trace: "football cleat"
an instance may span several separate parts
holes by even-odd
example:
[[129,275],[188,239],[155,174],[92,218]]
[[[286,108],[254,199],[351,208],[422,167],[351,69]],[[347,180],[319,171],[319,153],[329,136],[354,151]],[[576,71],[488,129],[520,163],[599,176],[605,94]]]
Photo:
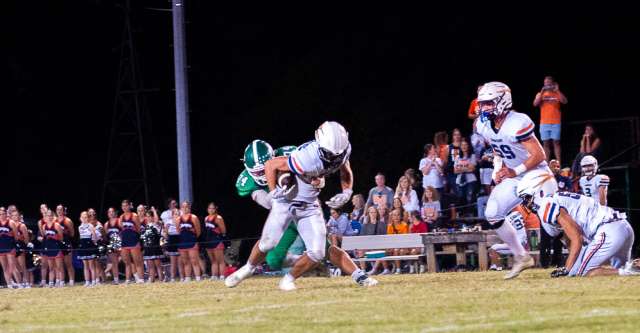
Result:
[[522,256],[514,256],[514,264],[510,272],[504,276],[505,280],[511,279],[516,277],[523,271],[529,268],[534,267],[535,263],[533,258],[528,254]]

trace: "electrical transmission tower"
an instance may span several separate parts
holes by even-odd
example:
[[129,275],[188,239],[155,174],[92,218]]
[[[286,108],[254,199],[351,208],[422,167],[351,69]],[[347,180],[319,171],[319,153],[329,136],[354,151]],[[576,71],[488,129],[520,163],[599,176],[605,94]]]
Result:
[[[153,143],[150,117],[146,103],[146,95],[150,92],[160,91],[156,89],[144,89],[135,46],[130,3],[126,0],[121,7],[123,11],[124,23],[120,48],[120,60],[117,77],[116,90],[104,181],[101,202],[101,213],[110,202],[117,202],[126,198],[138,202],[151,203],[150,193],[165,195],[161,175],[157,152]],[[154,167],[150,168],[150,160]]]

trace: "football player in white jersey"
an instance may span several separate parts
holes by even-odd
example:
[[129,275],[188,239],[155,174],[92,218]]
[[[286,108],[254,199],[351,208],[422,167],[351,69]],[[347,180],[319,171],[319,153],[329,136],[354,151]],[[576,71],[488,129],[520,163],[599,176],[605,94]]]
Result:
[[[306,252],[296,262],[288,274],[284,276],[279,285],[281,290],[287,291],[296,289],[294,281],[304,273],[312,269],[325,258],[327,240],[325,222],[318,198],[320,191],[324,184],[324,177],[340,171],[342,192],[334,196],[326,204],[332,208],[340,208],[350,200],[352,194],[353,174],[349,164],[351,149],[347,133],[343,126],[336,122],[325,122],[316,130],[315,139],[302,145],[287,157],[277,157],[265,162],[265,173],[272,200],[271,210],[264,226],[261,238],[254,247],[246,264],[227,278],[224,283],[229,287],[234,287],[252,274],[255,267],[263,261],[266,253],[275,247],[291,220],[297,224],[298,231],[306,247]],[[328,252],[332,262],[341,261],[339,267],[353,267],[352,275],[353,281],[362,286],[372,286],[377,284],[376,280],[367,276],[365,272],[355,266],[344,250],[331,245]],[[295,173],[295,184],[277,187],[277,171]]]
[[[573,276],[622,275],[635,275],[640,274],[640,270],[630,261],[634,235],[633,229],[626,220],[626,214],[618,212],[608,207],[601,205],[591,198],[579,194],[567,192],[557,192],[557,184],[553,176],[543,171],[536,170],[526,175],[519,184],[517,190],[518,195],[523,199],[523,205],[528,209],[537,214],[544,229],[552,236],[558,236],[562,231],[568,244],[569,253],[564,267],[556,270],[552,273],[552,278],[566,275]],[[609,264],[612,268],[604,267]]]
[[[515,228],[518,239],[524,248],[528,250],[528,238],[527,233],[525,227],[525,223],[524,218],[520,212],[516,210],[514,210],[506,216],[505,221],[511,224]],[[502,267],[497,265],[500,259],[500,255],[513,255],[508,245],[504,243],[493,244],[489,249],[488,252],[491,262],[490,270],[502,270]]]
[[598,168],[598,162],[596,158],[590,155],[587,155],[581,159],[580,163],[582,171],[582,175],[579,180],[580,190],[582,194],[593,199],[603,205],[607,206],[607,192],[609,184],[609,176],[602,174],[597,174]]
[[524,270],[534,266],[534,261],[519,241],[515,230],[510,223],[503,223],[507,214],[521,202],[515,191],[519,180],[528,172],[536,169],[545,170],[551,173],[547,165],[544,151],[534,133],[534,124],[527,115],[512,110],[512,101],[510,89],[506,84],[498,82],[490,82],[483,85],[478,94],[478,103],[481,117],[474,124],[474,131],[483,136],[493,149],[494,153],[494,172],[493,176],[496,186],[490,194],[485,211],[485,217],[496,231],[498,235],[509,247],[514,256],[514,262],[512,270],[504,277],[508,279],[516,277]]

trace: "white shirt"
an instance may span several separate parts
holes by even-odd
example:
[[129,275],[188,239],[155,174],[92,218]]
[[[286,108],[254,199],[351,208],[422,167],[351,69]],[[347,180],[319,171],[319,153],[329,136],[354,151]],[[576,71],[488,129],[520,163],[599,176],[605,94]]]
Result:
[[[409,201],[405,204],[403,204],[403,206],[404,210],[408,212],[417,211],[419,210],[419,202],[416,191],[412,189],[411,189],[409,193]],[[397,196],[395,197],[399,197],[401,196]]]
[[[423,188],[430,186],[437,188],[443,188],[443,178],[437,168],[433,166],[426,175],[423,172]],[[430,158],[424,157],[426,158],[421,159],[419,163],[419,170],[421,170],[425,167],[430,165],[433,163],[437,164],[441,170],[443,165],[441,158],[436,157],[434,163]]]

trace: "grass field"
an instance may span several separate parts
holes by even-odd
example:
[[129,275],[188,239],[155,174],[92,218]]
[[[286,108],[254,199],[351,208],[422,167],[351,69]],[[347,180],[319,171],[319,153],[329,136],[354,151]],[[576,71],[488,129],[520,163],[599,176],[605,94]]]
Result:
[[640,277],[578,278],[549,279],[547,270],[533,270],[512,281],[502,281],[503,273],[495,272],[446,273],[415,275],[382,276],[378,286],[368,289],[355,286],[349,278],[304,278],[298,281],[298,290],[288,293],[278,291],[276,278],[256,278],[248,280],[235,289],[226,289],[221,282],[201,282],[120,286],[80,287],[56,289],[0,290],[0,332],[83,332],[98,331],[121,332],[354,332],[474,332],[553,331],[566,332],[611,331],[629,332],[640,331]]

